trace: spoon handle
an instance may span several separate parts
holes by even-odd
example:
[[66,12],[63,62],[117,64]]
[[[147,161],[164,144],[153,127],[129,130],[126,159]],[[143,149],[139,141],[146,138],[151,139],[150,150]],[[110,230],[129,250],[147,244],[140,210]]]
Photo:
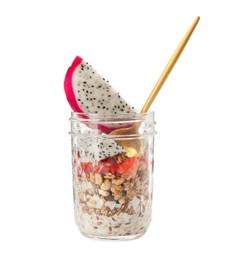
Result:
[[200,18],[198,15],[191,25],[179,44],[175,51],[170,59],[156,84],[153,89],[144,106],[141,111],[141,113],[146,113],[153,102],[158,93],[159,92],[170,73],[176,63],[192,34],[196,26],[200,19]]

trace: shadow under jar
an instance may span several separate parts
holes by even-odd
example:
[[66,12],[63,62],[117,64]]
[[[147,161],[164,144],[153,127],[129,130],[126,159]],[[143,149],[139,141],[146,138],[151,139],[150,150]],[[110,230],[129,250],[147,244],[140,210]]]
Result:
[[[143,114],[137,113],[126,115],[122,114],[110,117],[108,115],[102,116],[95,114],[85,115],[81,113],[71,112],[71,118],[72,158],[73,191],[74,199],[74,209],[75,221],[80,232],[85,236],[92,238],[107,239],[128,240],[140,237],[147,231],[151,220],[153,178],[154,148],[155,123],[153,110]],[[132,157],[127,157],[123,148],[118,143],[121,139],[140,140],[142,145],[140,153],[136,154]],[[132,135],[109,135],[108,133],[115,128],[121,128],[127,126],[131,126],[136,122],[141,122],[138,134]]]

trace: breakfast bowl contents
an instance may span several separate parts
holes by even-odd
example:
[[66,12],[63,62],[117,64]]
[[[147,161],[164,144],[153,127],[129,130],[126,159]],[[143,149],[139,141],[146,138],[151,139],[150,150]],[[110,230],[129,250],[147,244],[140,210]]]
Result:
[[[77,56],[67,71],[64,82],[64,87],[67,99],[73,111],[71,116],[72,158],[73,186],[75,221],[81,233],[87,237],[110,239],[132,239],[142,236],[148,228],[151,218],[152,188],[153,163],[154,121],[154,112],[140,113],[125,100],[89,63],[84,61],[81,57]],[[139,123],[139,132],[135,134],[121,135],[112,135],[114,130],[130,127]],[[129,144],[139,143],[139,150],[134,150],[128,152],[128,148],[121,145],[123,140],[129,140]]]
[[[136,116],[136,122],[139,118],[142,122],[139,135],[135,136],[113,136],[103,133],[99,130],[95,129],[88,129],[87,124],[87,120],[94,126],[94,121],[91,114],[89,119],[85,119],[77,113],[72,112],[71,121],[72,151],[73,186],[75,221],[81,233],[86,236],[95,238],[114,239],[132,239],[142,236],[148,228],[151,218],[152,190],[153,166],[154,118],[153,111],[143,115]],[[134,140],[140,139],[142,143],[142,147],[140,153],[132,157],[128,157],[125,150],[116,141],[127,138]],[[133,124],[133,119],[120,119],[121,124]],[[114,121],[110,118],[105,118],[108,125]]]

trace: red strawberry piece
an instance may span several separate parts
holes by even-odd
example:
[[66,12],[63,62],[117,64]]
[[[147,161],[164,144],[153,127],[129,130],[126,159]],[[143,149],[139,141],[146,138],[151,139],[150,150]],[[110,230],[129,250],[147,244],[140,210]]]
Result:
[[85,174],[87,174],[93,171],[93,169],[92,162],[81,162],[81,166],[82,170]]
[[122,175],[126,176],[130,176],[134,178],[136,176],[137,168],[138,170],[139,161],[139,157],[132,157],[127,159],[118,165],[115,169],[116,173],[122,174]]
[[94,173],[97,174],[105,174],[110,172],[110,165],[109,163],[105,161],[101,161],[99,165],[98,166],[94,168]]
[[117,162],[113,157],[109,157],[107,160],[107,163],[111,164],[110,165],[110,171],[113,175],[115,173],[116,169],[116,168],[119,164]]

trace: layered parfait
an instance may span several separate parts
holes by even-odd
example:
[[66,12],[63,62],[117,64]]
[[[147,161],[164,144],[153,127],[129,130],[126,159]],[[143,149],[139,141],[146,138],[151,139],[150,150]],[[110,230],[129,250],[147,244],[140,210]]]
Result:
[[125,148],[110,134],[112,130],[129,126],[136,113],[133,107],[129,105],[127,101],[123,99],[119,93],[112,88],[108,81],[101,76],[86,62],[81,57],[76,57],[66,75],[64,85],[67,99],[73,110],[71,121],[72,149],[73,182],[74,204],[74,210],[76,223],[81,233],[89,237],[123,239],[139,237],[144,234],[149,225],[151,217],[153,155],[153,139],[139,136],[127,138],[141,139],[142,147],[140,151],[132,155],[127,153]]
[[152,165],[148,160],[148,156],[144,154],[130,158],[123,154],[117,154],[99,161],[95,160],[88,161],[81,155],[85,152],[83,147],[76,146],[73,150],[72,162],[73,168],[74,203],[75,211],[75,220],[80,230],[84,235],[97,237],[138,236],[143,234],[147,229],[150,222],[151,208],[151,186],[150,173]]

